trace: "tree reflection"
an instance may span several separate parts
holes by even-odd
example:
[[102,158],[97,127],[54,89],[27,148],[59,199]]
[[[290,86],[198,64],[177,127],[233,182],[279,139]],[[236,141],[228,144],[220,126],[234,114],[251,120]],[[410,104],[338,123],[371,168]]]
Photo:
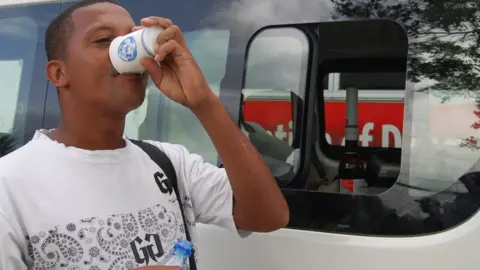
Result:
[[419,82],[426,78],[436,80],[435,89],[447,89],[458,92],[462,92],[470,90],[478,90],[480,83],[480,53],[479,49],[480,39],[480,2],[460,0],[456,1],[444,0],[419,0],[397,1],[371,0],[367,1],[345,0],[332,0],[337,19],[341,17],[347,17],[351,19],[372,18],[385,18],[392,19],[402,24],[405,28],[409,37],[410,44],[409,51],[408,76],[410,81]]
[[[334,5],[334,19],[339,20],[362,19],[392,19],[404,26],[409,38],[409,47],[407,69],[407,79],[422,86],[416,91],[428,91],[433,94],[447,93],[442,96],[443,103],[456,96],[475,101],[476,108],[471,110],[477,120],[469,126],[477,133],[480,127],[480,2],[468,0],[398,0],[394,1],[378,0],[330,0]],[[385,206],[381,196],[373,198],[357,198],[351,219],[358,222],[351,222],[357,232],[394,234],[399,233],[417,233],[434,232],[447,229],[464,221],[473,215],[480,206],[479,194],[480,172],[470,172],[463,175],[449,187],[439,192],[415,200],[420,209],[427,217],[414,213],[412,217],[408,213],[417,207],[398,204],[395,212]],[[480,138],[476,136],[469,136],[460,143],[460,147],[465,147],[476,151],[480,149]],[[360,200],[364,200],[362,207],[358,207]],[[403,206],[410,211],[403,211],[399,213]],[[398,191],[401,187],[397,184],[394,189]],[[381,228],[386,228],[385,233]]]
[[[459,96],[476,99],[478,108],[480,109],[480,12],[480,2],[465,0],[414,0],[396,1],[374,0],[331,0],[334,5],[334,19],[363,19],[368,18],[372,19],[381,18],[394,20],[402,24],[405,28],[409,37],[408,81],[416,83],[428,80],[429,84],[422,87],[420,91],[429,89],[442,90],[447,90],[448,94],[442,98],[446,100],[454,96]],[[472,136],[464,139],[460,146],[480,150],[480,138]],[[480,122],[475,122],[471,127],[475,130],[480,129]],[[473,112],[480,120],[480,114],[477,110]]]

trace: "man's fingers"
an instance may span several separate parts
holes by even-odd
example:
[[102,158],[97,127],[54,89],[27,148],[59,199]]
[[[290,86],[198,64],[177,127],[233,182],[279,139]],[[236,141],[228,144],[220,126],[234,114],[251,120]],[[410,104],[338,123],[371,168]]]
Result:
[[163,30],[165,31],[161,32],[157,38],[157,43],[160,47],[161,46],[168,41],[173,39],[177,41],[181,46],[186,47],[185,39],[184,38],[179,27],[177,25],[173,25]]
[[144,26],[136,26],[132,28],[132,32],[134,32],[140,30],[144,28]]
[[157,87],[159,87],[163,78],[163,73],[162,69],[157,62],[150,58],[146,57],[146,58],[141,59],[140,63],[146,70],[149,74],[152,80]]
[[165,43],[157,48],[156,55],[154,60],[157,62],[162,62],[167,56],[171,54],[175,54],[177,50],[183,49],[176,40],[172,39],[170,39]]
[[166,18],[152,16],[152,17],[143,18],[140,22],[144,27],[159,26],[164,29],[165,29],[173,25],[172,21]]

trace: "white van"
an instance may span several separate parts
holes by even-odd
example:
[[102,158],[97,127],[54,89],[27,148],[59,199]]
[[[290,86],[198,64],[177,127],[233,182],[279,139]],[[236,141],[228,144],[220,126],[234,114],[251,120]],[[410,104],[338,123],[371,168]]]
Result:
[[[138,22],[141,17],[152,15],[169,17],[182,28],[190,48],[210,84],[235,120],[249,137],[262,155],[292,165],[288,172],[275,174],[290,207],[290,223],[286,228],[267,234],[254,233],[244,239],[216,227],[198,224],[200,238],[199,255],[202,269],[215,270],[269,269],[273,270],[318,269],[339,270],[480,269],[476,248],[480,242],[480,215],[476,214],[480,206],[480,131],[480,79],[478,59],[480,34],[473,29],[480,21],[480,12],[473,2],[468,4],[457,0],[429,1],[296,0],[292,1],[207,0],[199,1],[118,0]],[[44,36],[47,25],[58,13],[74,2],[65,0],[0,0],[0,155],[5,155],[13,149],[26,143],[37,129],[55,127],[60,119],[57,91],[47,80],[44,69],[46,61]],[[221,166],[221,162],[210,139],[196,117],[181,105],[173,104],[150,84],[144,105],[128,115],[125,134],[131,138],[148,139],[180,143],[209,162]],[[351,66],[337,62],[330,72],[325,60],[332,55],[319,54],[335,36],[326,33],[340,21],[348,22],[352,29],[363,23],[352,19],[391,19],[403,27],[393,38],[406,34],[409,39],[389,40],[380,36],[371,42],[394,44],[405,49],[404,70],[390,70],[361,73],[377,63],[363,58],[363,65]],[[354,197],[339,193],[336,178],[338,161],[342,155],[345,119],[345,88],[352,86],[359,90],[359,120],[360,150],[369,171],[371,193]],[[378,34],[379,27],[338,36],[338,49],[362,47],[368,36]],[[261,28],[281,24],[286,31],[268,35],[272,28]]]

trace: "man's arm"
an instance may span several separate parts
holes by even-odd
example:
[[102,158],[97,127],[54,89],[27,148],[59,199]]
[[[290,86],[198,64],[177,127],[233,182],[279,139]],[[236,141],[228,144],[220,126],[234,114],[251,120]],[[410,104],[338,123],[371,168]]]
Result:
[[273,231],[286,226],[289,221],[289,211],[288,206],[272,174],[254,147],[233,121],[221,102],[215,94],[208,89],[212,94],[200,104],[191,109],[201,122],[212,140],[223,161],[233,192],[235,200],[233,212],[236,225],[239,229],[260,232],[266,232]]
[[233,192],[235,200],[233,214],[237,228],[244,230],[263,232],[272,231],[284,227],[289,221],[289,212],[287,204],[271,173],[256,150],[231,119],[221,102],[209,87],[207,82],[189,49],[180,28],[172,23],[169,19],[157,17],[149,17],[141,20],[142,26],[136,27],[132,30],[137,30],[142,27],[159,26],[164,29],[157,38],[156,55],[154,59],[148,58],[142,59],[141,63],[146,69],[155,85],[170,99],[189,108],[199,119],[209,135],[223,161]]

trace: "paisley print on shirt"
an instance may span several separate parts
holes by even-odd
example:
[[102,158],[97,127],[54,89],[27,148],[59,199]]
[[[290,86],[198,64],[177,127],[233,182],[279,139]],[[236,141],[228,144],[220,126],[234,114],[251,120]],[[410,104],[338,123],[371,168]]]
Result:
[[[185,238],[185,231],[180,211],[175,212],[162,205],[159,204],[134,213],[124,214],[117,214],[106,217],[96,217],[86,218],[64,225],[58,225],[46,232],[39,232],[26,237],[29,243],[28,252],[34,263],[33,269],[48,269],[52,268],[77,269],[127,269],[147,265],[154,265],[164,254],[168,254],[176,242],[181,238]],[[179,202],[170,202],[175,205]]]

